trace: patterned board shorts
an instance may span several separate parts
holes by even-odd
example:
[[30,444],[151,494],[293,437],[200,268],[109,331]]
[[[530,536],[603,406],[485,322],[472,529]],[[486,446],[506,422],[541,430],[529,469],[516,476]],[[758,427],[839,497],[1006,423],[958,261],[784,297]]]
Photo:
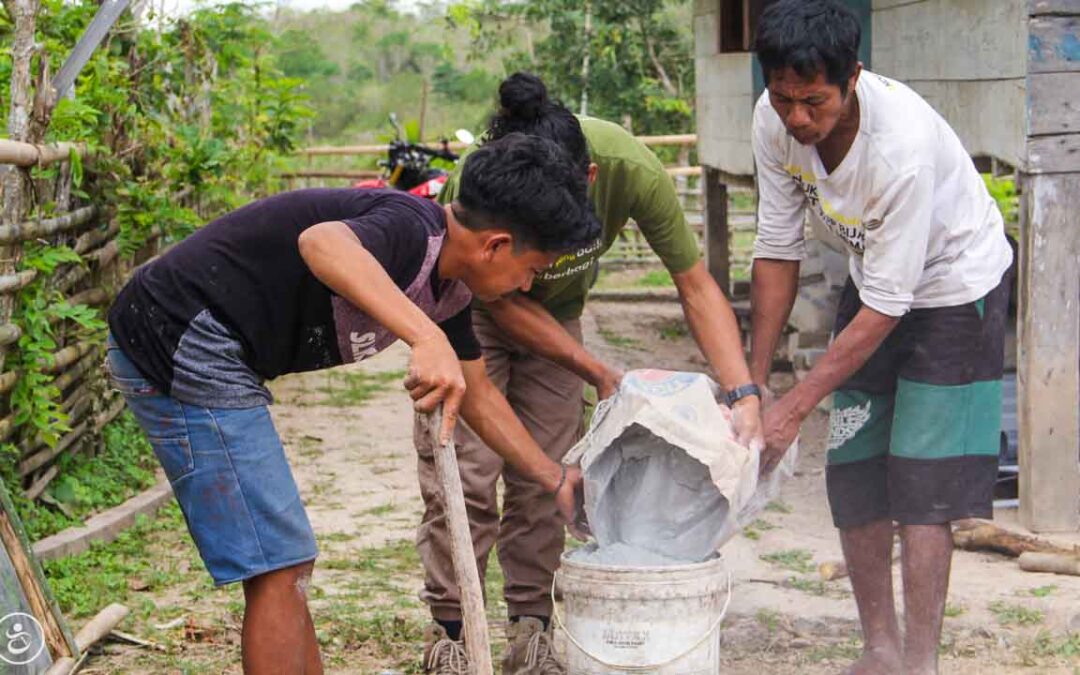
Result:
[[[998,286],[980,300],[963,305],[913,310],[907,313],[865,365],[834,393],[828,443],[827,490],[834,521],[838,528],[852,527],[887,518],[902,524],[937,524],[968,517],[990,517],[1000,441],[1001,417],[1001,383],[1011,275],[1006,274]],[[856,286],[849,280],[842,294],[835,329],[837,334],[847,326],[862,306]]]

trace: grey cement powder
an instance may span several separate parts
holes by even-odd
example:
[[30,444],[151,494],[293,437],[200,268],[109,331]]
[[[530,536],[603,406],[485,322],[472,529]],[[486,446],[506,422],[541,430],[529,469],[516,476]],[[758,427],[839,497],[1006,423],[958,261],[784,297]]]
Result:
[[645,566],[685,564],[709,560],[734,526],[728,519],[729,505],[711,480],[707,466],[637,424],[631,426],[586,469],[586,511],[597,546],[580,549],[571,556],[575,561],[618,566]]

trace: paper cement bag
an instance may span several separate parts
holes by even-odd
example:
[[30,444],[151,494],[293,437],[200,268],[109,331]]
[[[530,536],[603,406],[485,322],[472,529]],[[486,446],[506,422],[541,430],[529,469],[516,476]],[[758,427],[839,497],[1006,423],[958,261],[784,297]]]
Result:
[[730,409],[716,402],[719,388],[706,374],[639,369],[625,374],[617,394],[597,405],[588,433],[568,454],[565,463],[580,463],[584,475],[585,513],[598,546],[588,553],[591,563],[636,565],[673,564],[707,559],[778,492],[781,476],[792,474],[797,448],[790,449],[780,467],[759,485],[759,454],[735,442]]

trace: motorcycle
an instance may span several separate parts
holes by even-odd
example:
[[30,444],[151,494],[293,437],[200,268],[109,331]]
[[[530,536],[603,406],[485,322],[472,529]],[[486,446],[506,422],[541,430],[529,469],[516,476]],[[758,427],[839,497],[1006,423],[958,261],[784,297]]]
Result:
[[[433,148],[409,141],[398,122],[395,113],[390,113],[389,120],[395,131],[395,138],[390,142],[387,153],[387,157],[378,163],[383,169],[383,175],[377,178],[358,181],[352,186],[358,188],[390,188],[408,192],[424,198],[435,199],[448,179],[449,172],[444,168],[432,165],[433,160],[441,160],[451,163],[456,163],[460,156],[449,149],[449,139],[442,138],[440,148]],[[456,138],[467,145],[472,144],[475,139],[472,133],[464,129],[459,129],[455,134]]]

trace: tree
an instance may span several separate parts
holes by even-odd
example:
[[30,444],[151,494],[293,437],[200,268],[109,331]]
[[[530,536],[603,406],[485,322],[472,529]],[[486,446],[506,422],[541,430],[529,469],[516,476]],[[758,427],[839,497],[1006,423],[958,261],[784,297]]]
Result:
[[[526,69],[542,76],[552,93],[575,109],[584,92],[588,92],[589,114],[620,121],[630,119],[636,129],[658,133],[690,130],[693,126],[694,69],[688,0],[675,0],[538,0],[522,3],[499,0],[484,0],[450,7],[448,17],[452,23],[470,28],[474,35],[474,50],[480,54],[499,46],[519,44],[505,63],[507,70]],[[582,72],[586,54],[588,58],[587,78]]]

